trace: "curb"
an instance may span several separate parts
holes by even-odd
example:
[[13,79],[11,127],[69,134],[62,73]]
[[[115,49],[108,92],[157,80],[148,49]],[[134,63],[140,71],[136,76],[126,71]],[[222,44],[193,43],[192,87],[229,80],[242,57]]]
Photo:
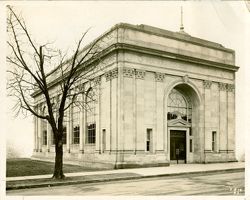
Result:
[[114,181],[129,180],[139,179],[150,178],[164,177],[179,176],[184,176],[188,175],[201,174],[205,175],[217,173],[236,172],[241,172],[245,171],[245,168],[234,168],[236,169],[232,169],[212,170],[208,171],[188,172],[183,172],[167,174],[147,175],[136,175],[124,177],[103,178],[94,179],[90,180],[79,180],[73,181],[75,180],[70,181],[60,182],[50,183],[52,184],[44,183],[40,183],[29,185],[20,185],[9,186],[7,185],[8,181],[6,184],[6,190],[14,190],[23,189],[36,188],[51,187],[67,185],[86,184],[93,183],[97,183]]

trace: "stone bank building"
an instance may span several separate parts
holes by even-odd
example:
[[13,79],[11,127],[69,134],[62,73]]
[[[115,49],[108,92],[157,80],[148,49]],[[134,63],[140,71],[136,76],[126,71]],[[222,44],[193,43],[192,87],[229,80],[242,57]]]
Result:
[[[69,111],[69,121],[65,123],[64,138],[64,161],[94,167],[117,168],[148,166],[161,166],[168,165],[177,161],[184,163],[202,163],[235,161],[235,72],[239,69],[235,64],[235,52],[217,43],[193,37],[183,31],[173,32],[145,25],[134,25],[121,23],[116,25],[101,36],[103,40],[108,39],[102,47],[106,52],[103,58],[102,70],[96,71],[94,81],[96,93],[87,81],[82,83],[89,93],[81,96],[82,101],[88,101],[88,94],[95,94],[95,101],[89,105],[89,110],[75,111],[73,106]],[[35,147],[33,157],[47,160],[55,158],[52,130],[43,120],[35,118]],[[37,93],[34,98],[38,106],[43,105],[44,99]],[[53,78],[53,73],[49,76]]]

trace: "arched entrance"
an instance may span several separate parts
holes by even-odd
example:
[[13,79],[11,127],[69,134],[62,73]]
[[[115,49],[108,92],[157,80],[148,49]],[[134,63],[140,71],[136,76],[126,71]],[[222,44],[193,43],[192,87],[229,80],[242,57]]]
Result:
[[199,128],[200,114],[200,99],[197,93],[194,88],[186,83],[180,83],[173,86],[168,92],[165,101],[165,116],[167,127],[168,158],[171,163],[185,163],[200,162],[202,149],[201,151],[202,145],[200,139],[201,129]]

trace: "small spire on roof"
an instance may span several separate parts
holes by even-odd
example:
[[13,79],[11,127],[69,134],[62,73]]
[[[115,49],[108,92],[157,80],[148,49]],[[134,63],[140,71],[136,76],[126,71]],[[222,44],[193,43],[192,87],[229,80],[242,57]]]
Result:
[[181,5],[181,18],[180,31],[178,32],[188,35],[184,30],[183,19],[183,8]]
[[181,32],[184,31],[183,20],[183,7],[181,5],[181,21],[180,30]]

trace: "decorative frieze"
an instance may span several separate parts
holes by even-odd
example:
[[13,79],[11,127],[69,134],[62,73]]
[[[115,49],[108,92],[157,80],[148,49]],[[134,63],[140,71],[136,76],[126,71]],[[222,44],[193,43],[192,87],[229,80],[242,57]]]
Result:
[[140,79],[144,79],[145,77],[145,71],[136,69],[135,74],[135,78]]
[[233,84],[227,84],[227,91],[229,92],[233,92],[235,88],[235,85]]
[[227,85],[228,84],[219,82],[219,90],[222,91],[226,91],[227,89]]
[[210,89],[212,84],[212,81],[206,80],[204,80],[203,83],[204,88],[206,89]]
[[134,69],[130,68],[123,68],[123,76],[126,77],[132,78],[134,74]]
[[163,82],[165,75],[162,73],[160,73],[156,72],[155,75],[155,80],[159,82]]

